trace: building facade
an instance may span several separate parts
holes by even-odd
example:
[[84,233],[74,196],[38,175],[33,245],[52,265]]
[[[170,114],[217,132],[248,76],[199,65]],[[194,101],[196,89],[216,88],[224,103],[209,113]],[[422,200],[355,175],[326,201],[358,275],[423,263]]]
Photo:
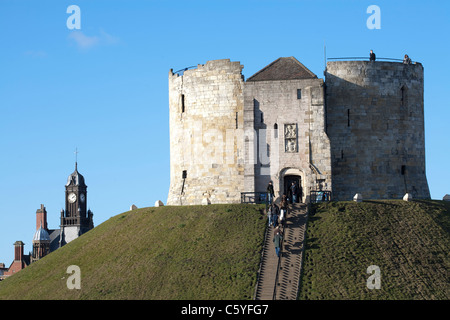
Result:
[[170,159],[171,180],[167,204],[172,205],[186,205],[216,203],[239,203],[242,193],[265,192],[268,184],[272,180],[276,196],[289,195],[291,183],[297,184],[299,200],[308,203],[317,191],[330,191],[334,200],[351,200],[356,193],[361,193],[367,199],[399,199],[409,192],[415,198],[430,198],[425,172],[423,81],[423,66],[419,63],[409,65],[395,62],[339,61],[328,62],[324,80],[319,78],[295,58],[289,57],[276,60],[246,80],[242,74],[243,65],[226,59],[210,61],[193,69],[169,73]]
[[0,280],[21,270],[30,264],[40,259],[75,239],[84,233],[90,230],[94,227],[93,220],[93,214],[91,210],[87,210],[87,188],[84,178],[77,170],[77,163],[75,163],[75,170],[68,178],[65,187],[65,209],[61,210],[60,229],[49,229],[47,221],[47,212],[45,207],[42,203],[40,207],[36,212],[36,230],[33,237],[32,244],[32,251],[28,255],[24,254],[24,244],[21,240],[14,243],[14,259],[9,268],[1,268]]

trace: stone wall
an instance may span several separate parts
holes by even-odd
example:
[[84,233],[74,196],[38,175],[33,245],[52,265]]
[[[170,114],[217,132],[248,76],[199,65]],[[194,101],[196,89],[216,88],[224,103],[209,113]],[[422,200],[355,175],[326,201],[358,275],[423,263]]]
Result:
[[80,226],[62,226],[61,229],[61,245],[64,245],[74,240],[80,236],[81,232],[80,233],[81,229]]
[[333,192],[335,200],[351,200],[355,193],[361,193],[365,199],[382,199],[386,198],[401,199],[406,192],[412,193],[414,199],[430,197],[425,171],[424,106],[423,68],[421,64],[406,65],[401,63],[356,61],[327,62],[326,77],[326,86],[327,132],[331,142]]
[[331,160],[329,140],[325,132],[323,89],[323,79],[298,79],[294,80],[246,81],[244,91],[244,103],[245,107],[244,116],[247,132],[254,128],[255,130],[253,137],[246,136],[246,150],[251,149],[253,142],[257,146],[252,154],[245,171],[246,183],[246,191],[265,192],[269,181],[273,181],[276,196],[281,196],[284,192],[284,176],[289,174],[300,176],[303,190],[303,201],[307,201],[310,190],[317,190],[321,188],[331,190]]
[[346,61],[328,62],[325,83],[312,74],[310,78],[285,80],[256,80],[255,76],[244,82],[241,63],[225,59],[211,61],[180,74],[169,71],[170,144],[170,167],[171,181],[167,204],[172,205],[185,205],[211,203],[235,203],[240,201],[241,192],[265,192],[269,181],[273,181],[276,195],[280,196],[286,192],[284,184],[288,176],[301,177],[302,201],[308,202],[310,191],[317,190],[333,191],[333,200],[351,200],[356,193],[361,193],[365,199],[400,199],[409,192],[414,199],[430,197],[425,171],[425,146],[424,131],[423,68],[421,64],[406,65],[390,62]]
[[232,62],[228,59],[209,61],[204,65],[198,65],[197,69],[186,70],[182,76],[169,71],[170,144],[170,169],[171,181],[167,204],[172,205],[187,205],[207,203],[229,203],[240,202],[240,195],[244,182],[243,137],[243,77],[241,72],[243,67],[239,62]]

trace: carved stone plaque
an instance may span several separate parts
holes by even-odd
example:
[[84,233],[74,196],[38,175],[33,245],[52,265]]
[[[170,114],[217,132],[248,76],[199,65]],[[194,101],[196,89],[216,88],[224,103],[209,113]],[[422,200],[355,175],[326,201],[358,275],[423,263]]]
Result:
[[285,152],[297,152],[297,128],[296,124],[285,124],[285,131],[284,129],[285,137]]

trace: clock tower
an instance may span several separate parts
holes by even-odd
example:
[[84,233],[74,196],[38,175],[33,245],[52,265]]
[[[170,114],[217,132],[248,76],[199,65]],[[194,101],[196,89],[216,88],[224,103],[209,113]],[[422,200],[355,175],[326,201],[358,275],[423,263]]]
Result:
[[68,178],[65,188],[65,210],[61,210],[61,225],[60,246],[61,246],[75,239],[79,236],[93,228],[93,213],[89,210],[87,210],[87,187],[83,176],[77,171],[77,162],[75,162],[75,170]]

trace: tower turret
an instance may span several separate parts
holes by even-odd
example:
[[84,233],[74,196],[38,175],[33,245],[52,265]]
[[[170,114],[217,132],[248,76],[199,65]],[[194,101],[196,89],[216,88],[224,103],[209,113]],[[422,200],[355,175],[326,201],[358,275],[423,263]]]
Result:
[[243,76],[241,72],[243,67],[239,62],[232,62],[228,59],[208,61],[205,65],[198,65],[196,69],[184,70],[183,74],[169,71],[169,103],[170,125],[170,188],[167,203],[171,205],[186,205],[208,203],[230,203],[239,202],[241,189],[244,182],[244,164],[243,139],[242,135],[244,122],[243,115]]
[[347,61],[332,61],[327,63],[326,80],[327,133],[330,139],[333,172],[332,176],[334,200],[351,200],[355,193],[361,193],[365,199],[400,199],[407,193],[412,194],[413,198],[431,198],[425,173],[424,103],[424,72],[421,63],[407,64],[392,62]]
[[39,229],[35,232],[32,243],[33,245],[33,251],[32,256],[31,258],[32,262],[39,260],[50,252],[50,238],[49,234],[46,229],[44,229],[41,224]]

